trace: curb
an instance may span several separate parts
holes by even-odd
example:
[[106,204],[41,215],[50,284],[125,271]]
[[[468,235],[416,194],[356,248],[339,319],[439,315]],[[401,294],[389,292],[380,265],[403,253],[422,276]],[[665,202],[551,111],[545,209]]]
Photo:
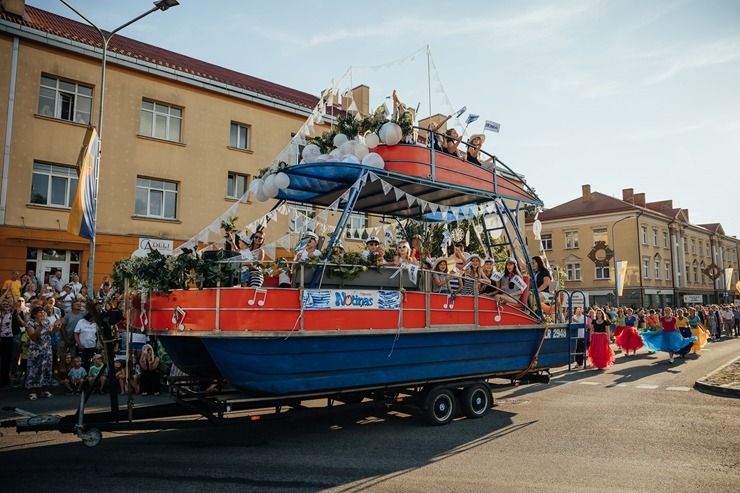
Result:
[[695,381],[694,387],[700,389],[713,393],[728,395],[734,397],[740,397],[740,387],[736,388],[732,388],[728,387],[711,384],[707,382],[713,375],[722,371],[729,366],[740,360],[740,355],[719,368]]

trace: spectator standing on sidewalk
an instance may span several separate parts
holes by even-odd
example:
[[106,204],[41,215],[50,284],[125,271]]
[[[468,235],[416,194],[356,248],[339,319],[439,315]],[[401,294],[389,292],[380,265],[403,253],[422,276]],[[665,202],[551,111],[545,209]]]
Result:
[[36,306],[31,310],[30,319],[26,326],[26,331],[29,337],[28,366],[25,387],[30,391],[29,400],[36,400],[39,394],[50,399],[52,395],[47,388],[52,384],[53,363],[51,339],[56,329],[50,322],[45,311],[42,306]]

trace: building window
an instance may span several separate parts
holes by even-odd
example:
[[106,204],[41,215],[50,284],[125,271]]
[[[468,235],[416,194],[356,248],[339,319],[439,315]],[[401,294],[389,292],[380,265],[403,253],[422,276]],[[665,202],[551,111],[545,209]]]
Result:
[[602,280],[609,279],[610,277],[610,270],[608,265],[604,265],[606,266],[596,266],[595,269],[595,279],[598,280]]
[[655,279],[658,280],[660,279],[661,271],[661,261],[659,257],[656,257],[654,260]]
[[706,255],[707,257],[711,257],[711,253],[710,246],[709,242],[706,242]]
[[34,163],[33,168],[32,185],[30,203],[55,207],[71,207],[73,201],[77,190],[78,178],[75,168],[39,163]]
[[598,241],[602,241],[606,243],[608,241],[607,232],[607,228],[603,227],[605,228],[594,228],[593,231],[593,241],[595,245]]
[[671,263],[669,262],[665,262],[665,278],[666,280],[670,280],[671,278]]
[[249,150],[250,148],[250,127],[238,123],[232,122],[230,128],[230,142],[229,146],[236,149]]
[[316,213],[312,207],[294,205],[291,207],[292,211],[290,231],[294,233],[304,233],[308,231],[312,231],[315,229],[316,221],[315,222]]
[[704,271],[706,267],[704,262],[702,262],[700,266],[701,276],[701,283],[704,284],[706,283],[706,275]]
[[352,213],[349,218],[349,220],[345,235],[349,239],[365,239],[369,236],[366,230],[368,226],[368,219],[366,214],[356,213]]
[[565,241],[565,249],[575,249],[579,248],[579,244],[578,233],[577,231],[564,231]]
[[141,113],[140,134],[144,136],[181,143],[182,110],[174,107],[159,103],[143,100],[142,103]]
[[542,247],[544,251],[551,251],[552,249],[552,236],[551,232],[546,234],[541,234],[541,239]]
[[669,236],[667,231],[663,231],[662,233],[663,237],[663,244],[664,248],[669,248]]
[[650,277],[650,259],[649,257],[645,257],[644,259],[643,257],[643,278],[645,279],[649,279]]
[[699,281],[698,270],[698,264],[695,259],[692,264],[693,275],[693,279],[695,283],[698,283]]
[[41,76],[38,110],[38,114],[63,120],[84,124],[90,124],[92,104],[92,87],[62,80],[46,75]]
[[652,231],[653,240],[653,244],[654,246],[658,246],[659,245],[658,240],[658,230],[657,228],[653,228]]
[[689,282],[691,278],[690,277],[690,267],[688,263],[686,263],[685,266],[685,274],[686,284],[688,285]]
[[249,184],[249,176],[232,172],[229,172],[227,176],[227,198],[240,199],[245,193]]
[[178,188],[177,183],[168,181],[137,177],[135,216],[169,219],[175,219],[177,210]]
[[648,243],[648,237],[647,226],[641,226],[641,234],[642,244],[647,245]]
[[699,253],[700,256],[703,256],[703,242],[699,241],[698,243]]
[[567,281],[581,281],[581,267],[580,262],[566,262]]
[[682,240],[683,246],[683,250],[684,254],[688,254],[688,245],[687,238],[684,237]]
[[692,254],[696,254],[696,240],[692,238],[691,241],[691,252]]

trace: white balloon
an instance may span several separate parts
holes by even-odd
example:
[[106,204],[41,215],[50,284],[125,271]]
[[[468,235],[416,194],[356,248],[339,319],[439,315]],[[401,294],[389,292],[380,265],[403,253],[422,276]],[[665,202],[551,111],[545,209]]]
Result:
[[285,189],[289,187],[290,183],[290,179],[288,175],[282,172],[279,172],[275,177],[275,182],[276,186],[280,189]]
[[268,183],[266,182],[262,189],[262,194],[263,194],[268,198],[273,198],[277,196],[279,192],[278,187],[274,184],[274,180],[273,179],[273,183]]
[[365,136],[365,144],[368,148],[372,149],[376,147],[379,143],[380,139],[376,133],[369,133],[369,134]]
[[333,138],[333,142],[334,146],[338,148],[343,144],[348,141],[348,137],[344,134],[340,133]]
[[265,191],[265,194],[269,196],[269,194],[264,190],[271,190],[278,187],[275,184],[275,176],[276,175],[273,174],[266,176],[263,187],[263,191]]
[[251,183],[249,189],[250,192],[254,194],[263,186],[264,182],[261,178],[255,178]]
[[351,163],[360,164],[361,161],[358,158],[358,157],[352,154],[347,154],[343,156],[341,161],[347,163]]
[[302,150],[302,155],[303,159],[307,162],[311,162],[315,160],[315,157],[320,156],[321,152],[320,148],[315,144],[309,144]]
[[334,149],[329,153],[328,160],[331,161],[337,161],[340,159],[341,155],[340,151],[338,149]]
[[327,154],[320,154],[315,160],[315,162],[325,162],[329,160],[329,155]]
[[381,141],[387,145],[396,145],[400,141],[402,137],[402,133],[399,125],[392,122],[388,122],[383,124],[380,130],[379,135]]
[[264,192],[261,187],[260,189],[256,191],[254,195],[257,200],[261,202],[264,202],[269,199],[268,198],[264,193]]
[[373,152],[369,152],[362,161],[362,164],[371,167],[384,168],[384,161],[382,157],[378,154]]

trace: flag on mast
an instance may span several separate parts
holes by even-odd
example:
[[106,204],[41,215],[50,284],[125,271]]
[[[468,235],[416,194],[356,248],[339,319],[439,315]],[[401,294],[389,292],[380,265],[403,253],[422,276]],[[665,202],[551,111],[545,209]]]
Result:
[[473,114],[469,114],[466,120],[466,125],[468,125],[471,123],[475,122],[480,116],[480,115]]
[[95,236],[95,223],[96,193],[95,186],[99,160],[99,151],[100,141],[95,127],[89,127],[87,131],[77,163],[78,169],[78,183],[75,198],[71,208],[67,227],[67,231],[82,238],[92,240]]
[[485,124],[484,131],[489,130],[493,132],[499,133],[500,128],[500,124],[497,123],[489,120],[486,120]]

